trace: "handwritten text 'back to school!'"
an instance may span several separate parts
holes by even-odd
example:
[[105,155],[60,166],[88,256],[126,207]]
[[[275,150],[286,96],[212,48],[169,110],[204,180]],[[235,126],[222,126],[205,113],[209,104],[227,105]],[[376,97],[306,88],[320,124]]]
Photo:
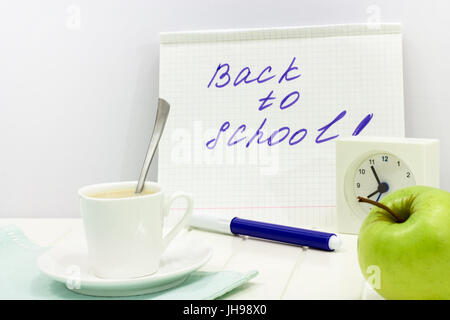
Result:
[[[206,142],[207,149],[214,149],[218,143],[222,136],[227,139],[226,144],[230,146],[241,144],[248,148],[256,140],[256,144],[266,144],[269,146],[273,146],[283,142],[293,146],[297,145],[307,137],[309,129],[303,128],[297,130],[284,126],[270,133],[264,133],[264,127],[267,121],[267,117],[265,117],[256,131],[248,132],[246,124],[241,124],[237,127],[233,129],[229,121],[224,121],[221,125],[216,136],[212,139]],[[281,76],[277,77],[277,75],[272,73],[272,66],[267,66],[260,72],[255,75],[248,67],[242,68],[235,78],[232,76],[231,67],[228,63],[219,64],[208,84],[206,88],[213,89],[215,88],[220,89],[229,86],[235,86],[244,85],[252,83],[262,84],[270,81],[273,82],[277,81],[279,85],[298,79],[301,75],[298,68],[295,64],[297,58],[293,57],[292,61]],[[300,97],[300,91],[293,91],[282,98],[278,106],[273,104],[277,99],[273,89],[267,95],[259,99],[259,104],[258,111],[263,112],[268,108],[279,107],[282,111],[292,107],[299,103]],[[346,116],[347,110],[342,110],[334,119],[317,130],[318,132],[315,136],[315,143],[319,144],[329,141],[338,137],[338,134],[333,135],[327,134],[327,131],[337,122]],[[356,137],[369,123],[373,117],[373,112],[363,118],[356,126],[352,135]],[[230,136],[225,137],[224,132],[230,133],[233,132]]]

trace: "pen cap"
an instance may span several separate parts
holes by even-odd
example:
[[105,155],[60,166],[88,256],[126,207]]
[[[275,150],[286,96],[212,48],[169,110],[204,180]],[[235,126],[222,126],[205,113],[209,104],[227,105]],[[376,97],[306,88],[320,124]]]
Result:
[[342,246],[342,242],[340,238],[336,235],[333,234],[328,240],[328,246],[330,250],[338,250]]
[[190,222],[190,226],[196,228],[217,232],[228,234],[232,234],[230,230],[230,223],[233,217],[225,214],[215,213],[202,213],[194,212],[191,218]]

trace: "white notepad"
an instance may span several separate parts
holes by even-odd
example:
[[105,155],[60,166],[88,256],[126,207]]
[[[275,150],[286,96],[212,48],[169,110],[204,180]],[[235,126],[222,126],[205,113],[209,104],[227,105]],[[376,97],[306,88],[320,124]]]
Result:
[[[160,96],[170,103],[171,111],[159,149],[158,179],[168,191],[182,190],[193,193],[195,200],[195,209],[213,214],[219,212],[241,217],[299,226],[329,228],[335,225],[335,153],[333,136],[352,136],[360,125],[359,135],[404,136],[404,124],[401,27],[395,23],[376,26],[354,25],[168,33],[160,34]],[[224,131],[216,138],[221,127]],[[333,125],[321,130],[335,120]]]

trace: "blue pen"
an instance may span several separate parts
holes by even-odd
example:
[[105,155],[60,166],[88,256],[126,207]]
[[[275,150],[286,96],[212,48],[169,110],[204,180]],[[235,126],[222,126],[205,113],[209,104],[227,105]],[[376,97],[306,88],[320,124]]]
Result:
[[336,234],[286,226],[238,218],[220,214],[208,214],[194,213],[190,222],[191,227],[203,229],[227,234],[242,235],[303,246],[306,246],[328,251],[338,250],[341,245],[341,240]]

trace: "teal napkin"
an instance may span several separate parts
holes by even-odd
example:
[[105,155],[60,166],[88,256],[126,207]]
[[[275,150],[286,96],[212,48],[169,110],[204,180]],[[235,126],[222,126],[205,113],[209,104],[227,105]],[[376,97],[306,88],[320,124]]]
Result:
[[53,280],[40,273],[36,263],[37,258],[48,248],[41,247],[30,241],[18,227],[12,225],[0,228],[0,299],[104,299],[159,299],[194,300],[215,299],[240,286],[257,275],[258,271],[251,271],[244,274],[232,271],[210,272],[194,272],[181,284],[174,288],[159,292],[140,296],[111,298],[86,296],[72,292],[66,288],[64,284]]

